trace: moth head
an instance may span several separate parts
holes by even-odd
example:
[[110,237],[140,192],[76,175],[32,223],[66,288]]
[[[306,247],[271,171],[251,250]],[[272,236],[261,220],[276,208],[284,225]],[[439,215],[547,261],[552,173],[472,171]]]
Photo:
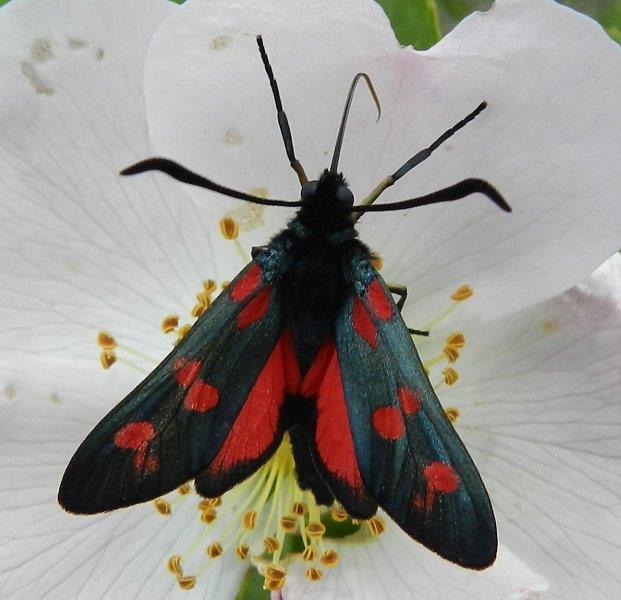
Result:
[[354,203],[354,197],[345,179],[341,173],[335,173],[325,170],[318,180],[307,181],[301,188],[301,200],[305,205],[310,206],[322,207],[329,210],[340,209],[348,209],[352,207]]

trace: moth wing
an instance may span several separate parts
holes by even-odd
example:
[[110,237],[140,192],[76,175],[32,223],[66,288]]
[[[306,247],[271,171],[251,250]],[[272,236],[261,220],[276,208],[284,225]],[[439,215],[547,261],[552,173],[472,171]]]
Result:
[[445,558],[468,568],[484,568],[494,561],[497,548],[496,524],[488,495],[476,467],[445,413],[428,379],[410,335],[384,282],[376,272],[372,270],[372,278],[362,294],[352,293],[335,324],[335,337],[345,402],[358,466],[365,488],[378,503],[409,535]]
[[296,385],[284,365],[293,357],[289,336],[283,333],[283,312],[279,286],[265,283],[259,264],[255,261],[248,265],[199,318],[187,335],[147,378],[101,420],[76,451],[65,472],[59,490],[59,502],[67,511],[88,514],[111,510],[152,499],[170,491],[201,473],[205,490],[222,492],[246,477],[270,456],[282,437],[280,414],[287,387]]

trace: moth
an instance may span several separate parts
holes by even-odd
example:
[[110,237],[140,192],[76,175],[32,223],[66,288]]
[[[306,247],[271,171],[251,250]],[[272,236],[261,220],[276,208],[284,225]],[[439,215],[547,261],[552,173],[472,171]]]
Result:
[[512,210],[497,190],[485,180],[470,178],[428,195],[394,203],[372,204],[380,195],[487,107],[485,102],[387,177],[358,206],[338,166],[345,128],[356,84],[364,79],[380,112],[379,100],[368,74],[358,72],[349,88],[330,168],[310,182],[295,154],[290,128],[263,41],[258,35],[257,42],[276,105],[277,119],[289,161],[301,183],[300,201],[266,199],[224,187],[164,158],[149,158],[121,172],[126,176],[157,169],[181,181],[252,203],[298,208],[293,220],[265,246],[253,249],[253,258],[196,322],[188,334],[143,382],[102,419],[79,447],[64,473],[58,496],[60,504],[70,513],[89,514],[108,511],[154,499],[193,479],[199,495],[218,497],[249,476],[268,460],[288,432],[300,488],[312,491],[318,503],[330,506],[336,499],[353,518],[368,519],[381,507],[408,535],[445,558],[467,568],[481,569],[493,563],[497,549],[496,524],[488,495],[472,459],[444,413],[417,354],[411,335],[427,333],[408,329],[400,314],[407,292],[403,286],[388,286],[373,266],[371,250],[357,238],[355,223],[366,212],[399,210],[460,199],[478,191],[506,212]]

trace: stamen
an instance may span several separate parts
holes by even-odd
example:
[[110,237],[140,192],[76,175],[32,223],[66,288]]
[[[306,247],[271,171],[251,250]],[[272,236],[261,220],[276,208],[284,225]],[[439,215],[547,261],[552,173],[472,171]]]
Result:
[[310,522],[306,528],[306,532],[310,538],[321,538],[325,533],[326,527],[320,522]]
[[114,351],[110,350],[103,350],[100,355],[100,362],[103,369],[106,370],[110,368],[117,360],[117,357]]
[[223,549],[221,544],[217,542],[216,542],[209,545],[206,550],[206,553],[208,557],[213,559],[218,557],[223,553]]
[[305,571],[305,576],[310,580],[315,582],[320,580],[324,577],[322,571],[314,567],[311,567]]
[[296,517],[287,515],[282,517],[281,516],[280,524],[283,529],[288,532],[291,532],[295,530],[297,526],[297,521]]
[[240,560],[244,560],[247,556],[249,551],[249,547],[247,544],[243,543],[239,544],[236,548],[236,554]]
[[281,547],[278,541],[275,537],[271,536],[263,539],[263,544],[266,552],[272,554],[277,551]]
[[158,498],[153,501],[156,510],[160,515],[165,516],[170,516],[172,513],[172,507],[170,502],[161,498]]
[[225,240],[234,240],[238,237],[239,233],[239,228],[236,222],[233,218],[229,217],[225,217],[220,220],[219,225],[221,234]]
[[372,266],[378,271],[382,270],[384,265],[383,259],[380,255],[373,253],[371,256],[370,261]]
[[457,289],[451,296],[454,301],[459,302],[463,301],[471,297],[474,293],[472,288],[468,285],[463,285]]
[[449,407],[444,410],[446,415],[450,422],[454,423],[457,419],[459,417],[460,413],[459,409],[455,407]]
[[257,516],[257,512],[253,510],[254,511],[249,511],[244,514],[242,520],[242,524],[243,528],[247,530],[251,530],[255,528],[256,524]]
[[179,323],[179,315],[167,315],[162,321],[160,326],[162,331],[165,333],[169,333],[175,330]]
[[313,546],[309,545],[307,545],[302,553],[302,557],[304,561],[311,562],[315,560],[316,555],[316,551]]
[[442,353],[451,364],[456,362],[460,355],[459,350],[452,346],[448,345],[443,348]]
[[179,586],[182,590],[190,590],[194,588],[196,583],[196,576],[177,576],[177,582]]
[[337,566],[340,560],[339,554],[334,550],[327,550],[321,555],[320,562],[324,565],[330,568],[333,568]]
[[217,511],[213,508],[208,508],[200,512],[200,521],[206,524],[211,524],[216,520],[217,516]]
[[190,330],[191,329],[191,325],[187,323],[177,329],[177,338],[175,342],[176,346],[187,334]]
[[114,337],[107,332],[103,331],[99,331],[97,339],[97,342],[100,348],[104,350],[113,350],[117,347],[117,343]]
[[306,505],[302,502],[295,502],[293,505],[292,509],[293,513],[299,516],[301,516],[305,515],[308,509],[307,509]]
[[446,345],[459,349],[464,348],[466,341],[465,336],[460,332],[452,332],[446,339]]
[[271,565],[266,568],[265,573],[264,588],[270,591],[276,591],[281,589],[284,585],[286,577],[286,574],[284,570],[275,566]]
[[375,516],[370,519],[366,521],[368,527],[372,535],[376,537],[383,533],[385,529],[385,526],[382,519],[379,517]]
[[450,386],[455,384],[459,378],[459,373],[450,367],[446,367],[448,368],[443,369],[442,373],[444,376],[444,383]]
[[211,294],[216,291],[217,287],[217,282],[211,279],[208,279],[203,281],[203,287],[204,291],[208,294]]
[[167,566],[170,573],[177,576],[183,576],[183,571],[181,567],[181,556],[177,554],[172,556],[168,559]]
[[186,483],[177,488],[177,492],[181,495],[184,496],[190,493],[191,489],[190,485]]
[[343,522],[347,520],[348,516],[347,512],[342,508],[340,506],[339,508],[333,509],[331,513],[331,515],[332,519],[336,522]]

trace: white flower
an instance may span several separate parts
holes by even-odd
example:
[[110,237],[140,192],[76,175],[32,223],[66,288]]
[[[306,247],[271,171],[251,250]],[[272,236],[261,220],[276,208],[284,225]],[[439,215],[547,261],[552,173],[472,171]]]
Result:
[[[247,191],[264,188],[270,196],[295,199],[299,192],[284,155],[269,89],[254,43],[254,33],[263,33],[291,124],[297,153],[310,175],[327,165],[348,83],[357,70],[368,70],[381,97],[383,114],[377,125],[366,97],[356,98],[340,163],[358,198],[485,99],[489,108],[378,201],[409,198],[471,176],[485,177],[505,195],[515,212],[507,216],[479,198],[393,215],[367,215],[360,222],[361,237],[382,254],[387,278],[410,286],[404,317],[411,327],[421,327],[448,302],[448,294],[465,281],[474,287],[475,297],[435,329],[423,355],[431,359],[456,326],[466,337],[457,386],[439,388],[444,405],[459,409],[456,425],[481,471],[496,510],[502,546],[497,564],[484,573],[468,573],[435,557],[388,524],[384,534],[365,544],[355,536],[337,544],[342,563],[318,582],[308,582],[295,562],[288,571],[284,598],[536,598],[538,592],[560,599],[616,599],[621,592],[615,559],[619,554],[620,417],[617,397],[621,388],[618,259],[582,286],[537,306],[582,279],[613,251],[620,238],[619,183],[619,51],[591,21],[545,0],[505,0],[487,14],[472,16],[426,54],[399,49],[380,9],[372,3],[318,0],[311,3],[188,2],[181,8],[154,0],[92,2],[15,0],[0,10],[0,212],[0,302],[4,326],[0,335],[0,598],[162,598],[183,593],[164,566],[168,556],[189,549],[200,529],[194,500],[175,495],[172,518],[158,517],[150,504],[95,518],[64,515],[54,500],[63,469],[85,433],[170,349],[170,339],[158,331],[163,316],[190,312],[203,280],[230,278],[243,264],[241,256],[283,223],[288,211],[243,212],[247,228],[233,244],[216,233],[220,218],[241,204],[155,176],[119,179],[118,169],[158,151],[222,183]],[[208,598],[233,598],[247,565],[228,552],[212,562],[191,593]],[[118,337],[118,365],[105,372],[100,369],[95,337],[104,328]],[[207,537],[215,541],[227,531],[227,513],[244,491],[240,487],[223,506]],[[156,30],[146,67],[149,142],[142,81],[147,47]]]

